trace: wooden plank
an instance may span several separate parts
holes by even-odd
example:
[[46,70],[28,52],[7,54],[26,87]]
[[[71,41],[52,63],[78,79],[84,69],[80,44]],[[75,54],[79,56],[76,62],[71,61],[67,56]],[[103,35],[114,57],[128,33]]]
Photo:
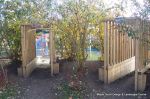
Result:
[[[130,54],[131,48],[130,50],[131,44],[130,40],[131,40],[129,36],[128,38],[129,45],[128,52],[128,58],[130,58]],[[128,36],[128,35],[127,34],[127,36]]]
[[122,33],[120,31],[120,63],[122,60]]
[[110,57],[109,55],[110,61],[110,65],[112,65],[112,32],[111,21],[109,21],[109,33],[110,37],[109,35],[110,42],[109,40],[109,45]]
[[28,39],[27,40],[28,37],[27,32],[28,34],[27,29],[28,31],[28,26],[25,26],[25,47],[26,45],[25,50],[26,48],[25,53],[25,67],[27,64],[27,57],[28,53],[27,55],[28,47],[28,41],[27,43]]
[[131,56],[131,37],[129,37],[129,59]]
[[135,56],[135,39],[132,39],[132,56]]
[[28,30],[30,30],[30,26],[27,26],[26,33],[26,50],[27,48],[26,55],[26,65],[30,63],[30,51],[29,53],[30,45],[30,41],[31,43],[30,38],[31,38],[30,33]]
[[122,33],[122,38],[121,36],[122,42],[122,55],[121,53],[122,57],[122,61],[124,61],[124,42],[125,44],[124,39],[124,35],[122,31],[121,35]]
[[126,55],[125,59],[128,59],[129,57],[129,39],[127,33],[125,33],[125,40],[126,38],[125,45],[126,51]]
[[36,34],[35,36],[36,30],[33,30],[29,32],[30,37],[29,38],[29,53],[28,51],[29,55],[29,62],[31,62],[36,56],[36,45],[35,47],[36,43],[36,37],[35,39]]
[[121,37],[121,61],[125,60],[123,58],[125,57],[123,56],[124,50],[124,37],[123,32],[122,30]]
[[53,45],[53,63],[56,63],[56,55],[55,42],[55,34],[53,32],[53,43],[52,41]]
[[126,60],[125,59],[125,55],[124,55],[126,51],[127,48],[125,48],[126,34],[125,36],[123,31],[122,36],[122,43],[123,41],[122,46],[122,61]]
[[131,48],[130,50],[131,44],[130,39],[131,41],[130,37],[128,37],[129,39],[129,57],[130,59],[130,54]]
[[26,65],[25,64],[25,41],[24,43],[25,39],[24,41],[25,37],[24,32],[24,26],[22,24],[21,29],[21,41],[22,53],[22,66]]
[[122,60],[123,62],[126,58],[127,51],[126,44],[126,34],[124,34],[124,30],[122,34],[123,36],[122,37],[123,41],[122,45],[123,43],[122,47],[123,45],[122,52]]
[[129,57],[129,38],[126,32],[125,36],[126,42],[125,41],[126,45],[126,55],[125,59],[128,59]]
[[132,55],[132,54],[133,48],[132,50],[133,46],[132,48],[133,44],[132,40],[133,40],[131,37],[131,57],[135,55]]
[[105,21],[104,24],[105,25],[104,28],[105,32],[104,30],[104,83],[107,83],[108,79],[108,73],[107,69],[109,65],[109,35],[108,28],[109,30],[108,25],[109,27],[108,22],[109,21]]
[[[123,35],[122,35],[122,32],[120,32],[120,62],[124,59],[122,59],[122,48],[123,46],[122,46],[123,45]],[[121,31],[121,30],[120,30]]]
[[109,29],[109,22],[107,21],[106,25],[107,23],[106,27],[107,31],[106,32],[106,39],[107,37],[106,41],[107,51],[106,50],[107,58],[107,66],[111,65],[110,64],[109,58],[110,54],[109,50],[110,52],[109,46],[110,42],[108,41],[110,41],[109,36],[110,38]]
[[112,66],[114,63],[114,32],[113,25],[113,21],[111,21],[111,49],[112,57],[111,55],[112,61]]
[[116,63],[119,63],[119,35],[117,27],[115,31],[116,31]]
[[22,25],[22,37],[23,35],[22,41],[23,43],[22,48],[23,54],[22,52],[23,56],[23,61],[22,64],[23,62],[22,68],[23,66],[22,72],[23,70],[23,77],[25,75],[25,71],[26,63],[26,40],[25,42],[26,36],[26,32],[25,28],[26,30],[25,25]]
[[131,58],[133,55],[133,39],[131,37]]
[[131,47],[132,45],[131,40],[131,36],[129,39],[130,46],[129,47],[129,59],[131,56],[131,51],[132,51]]
[[24,26],[24,32],[25,30],[24,35],[24,45],[25,43],[24,50],[25,48],[24,53],[24,57],[25,55],[24,60],[24,61],[25,65],[24,63],[25,67],[27,65],[26,58],[27,54],[25,53],[27,52],[26,45],[26,37],[27,39],[26,32],[26,26]]
[[51,76],[53,76],[53,34],[52,31],[51,33],[49,29],[50,37],[50,44],[49,42],[50,46],[50,57],[51,69]]
[[30,55],[33,55],[31,54],[30,53],[30,49],[31,45],[30,47],[31,41],[31,37],[30,32],[27,31],[27,66],[30,62]]
[[108,53],[107,55],[108,51],[108,43],[107,45],[108,41],[107,38],[108,40],[107,29],[107,22],[108,21],[104,22],[104,70],[108,64]]
[[30,53],[31,45],[31,32],[28,31],[33,28],[30,26],[32,25],[27,25],[26,28],[27,26],[26,33],[26,40],[25,38],[26,42],[26,50],[27,48],[26,55],[26,65],[30,63],[31,59],[32,58],[30,58],[32,54]]
[[137,85],[138,87],[138,69],[140,64],[139,61],[140,61],[139,58],[140,57],[139,54],[139,42],[140,41],[136,40],[136,48],[135,61],[135,91],[139,90],[138,89]]
[[130,58],[130,36],[129,38],[128,33],[125,33],[127,38],[126,46],[128,50],[127,51],[127,55],[128,55],[126,59]]
[[121,34],[119,30],[120,27],[118,27],[117,31],[118,29],[118,37],[119,35],[118,41],[119,39],[118,44],[118,51],[119,55],[118,53],[118,59],[120,63],[121,60],[121,56],[120,58],[121,52],[121,38],[120,40]]
[[[145,51],[145,45],[144,43],[143,45],[144,41],[140,41],[140,47],[141,51],[140,54],[141,58],[140,56],[141,60],[140,58],[141,63],[140,61],[141,64],[139,68],[140,69],[144,68],[144,64],[143,64],[145,60],[145,53],[144,55]],[[145,40],[143,33],[145,33],[144,30],[145,26],[144,28],[144,21],[142,21],[142,24],[143,30],[141,34],[141,38],[144,38]]]
[[[150,43],[148,43],[148,59],[150,59],[150,49],[149,51],[150,47]],[[148,33],[149,34],[148,38],[150,41],[150,23],[149,21],[148,26],[149,26]]]
[[115,26],[114,22],[114,20],[112,25],[113,31],[113,64],[116,64],[116,36],[115,29],[114,26],[115,28],[114,24]]

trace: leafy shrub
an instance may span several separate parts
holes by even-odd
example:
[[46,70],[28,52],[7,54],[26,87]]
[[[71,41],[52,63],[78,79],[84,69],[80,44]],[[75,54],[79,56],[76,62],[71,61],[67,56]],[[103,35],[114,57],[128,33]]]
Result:
[[0,90],[0,99],[15,99],[16,94],[17,92],[15,88],[13,87],[15,86],[10,85],[8,86],[4,89],[2,90]]

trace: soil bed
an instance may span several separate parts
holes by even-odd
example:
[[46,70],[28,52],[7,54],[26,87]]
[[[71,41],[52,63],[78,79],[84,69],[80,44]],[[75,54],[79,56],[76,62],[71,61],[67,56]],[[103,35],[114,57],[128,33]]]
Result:
[[[57,89],[59,85],[63,83],[61,82],[65,82],[66,76],[68,72],[68,68],[70,68],[72,64],[72,62],[64,62],[61,64],[60,73],[61,74],[56,75],[53,77],[51,77],[49,68],[45,69],[36,69],[31,75],[31,76],[27,78],[19,77],[17,75],[15,67],[17,68],[19,64],[14,63],[9,66],[11,68],[8,68],[8,78],[10,83],[15,85],[16,87],[17,85],[17,91],[19,95],[15,98],[18,99],[62,99],[62,92],[59,92]],[[93,62],[86,62],[86,66],[88,67],[88,73],[84,80],[87,84],[87,91],[86,95],[84,99],[129,99],[146,98],[150,98],[150,92],[148,87],[147,90],[141,94],[134,92],[134,73],[130,74],[125,77],[118,80],[108,85],[104,84],[100,81],[98,79],[98,69],[100,66],[104,66],[102,62],[91,61]],[[146,94],[146,96],[144,95],[142,94]]]

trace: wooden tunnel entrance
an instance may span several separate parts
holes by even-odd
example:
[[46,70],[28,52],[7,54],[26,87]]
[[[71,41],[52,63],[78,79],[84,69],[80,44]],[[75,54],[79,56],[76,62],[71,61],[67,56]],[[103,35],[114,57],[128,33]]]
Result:
[[60,64],[56,63],[55,52],[54,39],[54,35],[50,30],[50,28],[42,28],[42,26],[26,25],[22,25],[21,28],[21,37],[22,53],[22,65],[19,69],[18,67],[18,74],[24,76],[24,77],[28,77],[32,72],[32,71],[38,67],[37,64],[38,66],[37,62],[38,60],[36,56],[36,30],[39,29],[45,29],[49,31],[49,56],[48,60],[49,58],[49,62],[48,64],[51,69],[51,75],[52,75],[59,72],[59,65]]

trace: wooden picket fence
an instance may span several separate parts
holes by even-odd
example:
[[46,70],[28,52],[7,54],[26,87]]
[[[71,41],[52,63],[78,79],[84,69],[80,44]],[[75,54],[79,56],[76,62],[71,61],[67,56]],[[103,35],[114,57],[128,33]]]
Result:
[[104,41],[105,39],[104,43],[104,47],[105,65],[110,66],[111,66],[118,63],[130,58],[134,56],[135,54],[135,42],[133,38],[132,40],[132,38],[128,36],[128,34],[123,31],[121,25],[114,22],[116,21],[113,20],[106,20],[105,23],[105,28]]
[[122,24],[118,24],[115,20],[106,20],[102,23],[104,23],[104,66],[103,68],[99,68],[99,79],[105,82],[106,83],[110,83],[134,71],[135,69],[135,40],[128,36],[128,32],[127,34],[125,30],[124,32],[122,29]]

